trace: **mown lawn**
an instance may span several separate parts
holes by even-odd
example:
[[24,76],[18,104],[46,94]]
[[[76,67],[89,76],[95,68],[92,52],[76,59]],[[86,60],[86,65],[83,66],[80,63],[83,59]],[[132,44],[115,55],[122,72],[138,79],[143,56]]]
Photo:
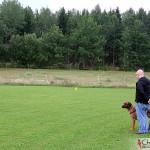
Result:
[[131,120],[127,111],[121,108],[122,104],[125,100],[131,100],[135,106],[134,100],[135,89],[107,88],[79,88],[76,90],[72,87],[34,86],[10,86],[0,86],[0,150],[109,150],[126,150],[131,149],[130,140],[141,137],[150,137],[150,133],[146,135],[136,135],[135,133],[138,129],[138,122],[136,125],[136,131],[130,131],[131,124]]

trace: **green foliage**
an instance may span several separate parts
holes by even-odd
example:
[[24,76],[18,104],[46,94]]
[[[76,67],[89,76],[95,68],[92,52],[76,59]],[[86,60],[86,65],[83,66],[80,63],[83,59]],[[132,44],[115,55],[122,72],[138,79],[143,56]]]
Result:
[[58,26],[54,25],[55,26],[52,26],[50,30],[44,35],[42,41],[43,45],[43,49],[46,53],[48,57],[49,63],[49,65],[53,66],[51,65],[58,63],[63,62],[64,58],[63,57],[64,50],[65,40],[64,36]]
[[149,42],[150,38],[150,12],[146,13],[141,7],[136,13],[132,8],[121,14],[119,8],[106,12],[101,10],[100,6],[96,5],[94,9],[90,12],[88,10],[84,9],[80,12],[74,9],[67,11],[63,8],[53,14],[49,8],[41,8],[41,10],[33,12],[30,7],[23,8],[17,0],[4,0],[0,5],[0,63],[11,63],[11,66],[15,67],[50,68],[50,67],[57,68],[100,69],[112,67],[113,68],[119,67],[122,70],[134,70],[138,68],[142,68],[149,71],[150,58],[149,52],[150,46]]
[[25,14],[25,24],[23,30],[23,34],[24,32],[28,34],[29,33],[34,33],[35,31],[35,19],[34,14],[31,8],[30,7],[26,7],[24,10]]
[[35,16],[36,23],[36,27],[35,32],[39,37],[42,36],[48,32],[52,25],[53,26],[56,22],[55,15],[53,14],[49,8],[43,8],[40,10],[40,14],[37,10],[35,15],[36,17]]
[[67,31],[67,27],[68,17],[65,11],[64,7],[60,9],[58,16],[58,25],[60,29],[61,29],[63,34],[65,35]]
[[124,17],[124,23],[126,24],[124,29],[122,33],[122,45],[121,43],[122,49],[122,56],[120,56],[120,60],[122,61],[122,68],[126,70],[130,70],[139,68],[141,67],[142,69],[144,65],[145,69],[149,69],[148,68],[147,66],[150,64],[149,57],[149,39],[150,37],[148,36],[147,29],[142,21],[140,20],[135,19],[135,14],[130,12],[128,12],[124,15],[127,17]]
[[0,6],[0,18],[2,19],[0,19],[3,23],[4,28],[3,29],[3,37],[5,41],[3,42],[8,43],[8,40],[12,34],[19,33],[21,29],[22,29],[25,22],[24,21],[24,12],[22,7],[20,3],[16,0],[10,1],[12,0],[4,0]]
[[[93,63],[98,63],[99,60],[104,58],[104,53],[103,49],[105,42],[105,40],[103,36],[101,36],[101,26],[94,22],[92,18],[88,15],[85,14],[82,18],[80,22],[78,22],[77,27],[71,36],[73,37],[71,38],[75,40],[71,41],[74,42],[74,46],[76,51],[76,56],[74,57],[78,58],[77,62],[78,60],[79,65],[82,64],[81,68],[83,69],[86,68],[87,64],[91,64],[88,66],[92,67],[96,64]],[[86,27],[85,25],[86,23]]]
[[13,64],[14,68],[15,67],[14,65],[20,65],[18,66],[23,67],[34,68],[39,67],[43,68],[47,60],[47,56],[43,52],[41,49],[41,39],[38,39],[36,35],[36,34],[32,33],[34,34],[25,34],[24,36],[14,35],[11,37],[10,44],[9,52],[10,54],[10,58]]

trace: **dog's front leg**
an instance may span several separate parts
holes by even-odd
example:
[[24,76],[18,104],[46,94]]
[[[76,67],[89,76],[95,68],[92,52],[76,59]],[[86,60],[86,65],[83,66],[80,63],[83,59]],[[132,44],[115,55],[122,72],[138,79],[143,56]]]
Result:
[[135,130],[135,119],[132,118],[132,126],[131,130]]

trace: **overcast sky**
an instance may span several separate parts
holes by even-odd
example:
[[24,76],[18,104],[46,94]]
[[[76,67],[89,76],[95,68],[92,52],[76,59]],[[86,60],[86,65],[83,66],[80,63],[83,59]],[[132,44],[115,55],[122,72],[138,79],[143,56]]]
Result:
[[[40,10],[43,6],[44,8],[48,7],[52,12],[58,11],[60,8],[64,7],[67,12],[67,10],[71,10],[74,8],[77,10],[82,11],[84,8],[89,10],[90,11],[95,8],[95,7],[98,3],[103,12],[104,8],[107,12],[108,11],[111,9],[116,9],[116,7],[120,7],[119,8],[121,12],[125,12],[127,10],[132,7],[134,11],[138,11],[138,9],[142,7],[143,8],[148,12],[150,9],[150,0],[18,0],[21,4],[23,7],[30,6],[34,12],[36,8],[37,9]],[[4,0],[0,0],[0,3],[4,2],[2,1]]]

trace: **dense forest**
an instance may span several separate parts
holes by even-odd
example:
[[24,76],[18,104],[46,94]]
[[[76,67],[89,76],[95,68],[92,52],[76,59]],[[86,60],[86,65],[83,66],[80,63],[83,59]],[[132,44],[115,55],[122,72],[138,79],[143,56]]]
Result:
[[148,13],[142,8],[135,12],[131,7],[125,12],[121,13],[118,7],[108,12],[101,10],[100,5],[96,5],[91,12],[85,9],[80,11],[74,9],[66,11],[64,7],[54,13],[48,8],[43,8],[33,11],[30,6],[25,8],[16,0],[4,0],[0,5],[0,67],[9,67],[32,68],[49,68],[72,69],[109,69],[130,70],[134,70],[138,68],[144,69],[148,71],[150,70],[150,10]]

